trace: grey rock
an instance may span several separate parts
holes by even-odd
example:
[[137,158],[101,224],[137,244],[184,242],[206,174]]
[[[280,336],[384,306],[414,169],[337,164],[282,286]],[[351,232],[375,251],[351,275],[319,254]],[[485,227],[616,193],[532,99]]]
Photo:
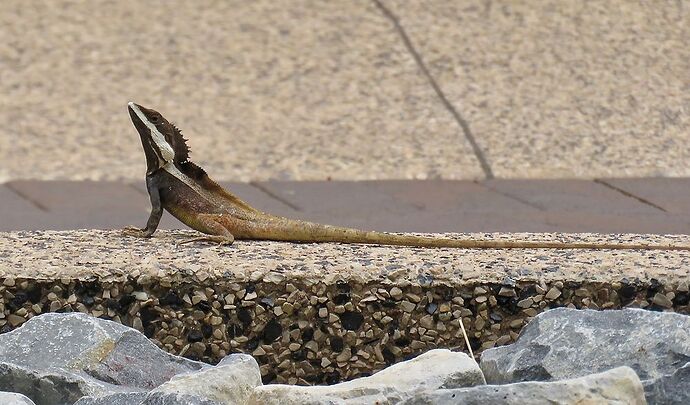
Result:
[[148,395],[141,405],[224,405],[224,403],[207,399],[199,396],[179,393],[168,393],[156,392]]
[[690,361],[690,316],[673,313],[663,313],[634,309],[600,311],[557,308],[540,314],[524,327],[516,343],[483,351],[480,366],[489,384],[501,384],[524,381],[546,381],[573,378],[622,366],[629,366],[644,380],[657,378],[672,374],[680,367]]
[[214,367],[207,367],[198,371],[177,375],[148,393],[144,392],[119,393],[96,397],[84,397],[74,405],[216,405],[245,404],[255,387],[261,385],[261,376],[258,364],[253,357],[243,354],[232,354],[224,358]]
[[95,397],[89,396],[83,397],[77,401],[74,405],[137,405],[141,404],[146,396],[147,392],[124,392]]
[[162,404],[160,405],[187,404],[209,405],[216,404],[246,404],[255,387],[262,385],[259,366],[255,359],[251,356],[243,354],[232,354],[221,360],[217,366],[190,373],[177,375],[167,382],[154,389],[146,398],[143,403],[147,405]]
[[148,391],[162,384],[175,375],[208,367],[202,363],[192,361],[165,353],[138,331],[114,322],[99,319],[80,313],[60,314],[49,313],[29,319],[22,327],[0,336],[0,386],[26,395],[39,405],[72,404],[83,396],[99,397],[118,392]]
[[0,404],[5,405],[35,405],[33,401],[21,394],[12,392],[0,392]]
[[465,354],[442,349],[435,349],[427,352],[411,360],[395,364],[371,376],[329,386],[308,387],[283,385],[270,385],[257,387],[250,399],[249,404],[274,404],[278,405],[299,404],[347,404],[396,403],[423,391],[445,388],[454,388],[474,386],[484,384],[484,379],[476,362]]
[[640,405],[646,404],[642,384],[635,372],[630,367],[620,367],[601,373],[593,374],[573,379],[550,382],[525,382],[503,385],[490,385],[461,389],[444,389],[423,393],[402,403],[406,405],[454,405],[458,404],[469,405],[482,405],[486,404],[503,405],[518,405],[527,404],[534,405],[603,404]]
[[690,404],[690,363],[688,363],[670,375],[666,375],[653,379],[644,381],[645,394],[648,404],[677,404],[681,405]]
[[154,405],[224,405],[224,403],[210,400],[196,396],[182,394],[152,393],[139,392],[137,393],[119,393],[101,396],[102,397],[83,397],[73,405]]
[[99,395],[105,393],[118,391],[119,387],[105,383],[67,371],[59,369],[46,369],[42,371],[22,367],[9,363],[0,363],[0,387],[24,394],[40,405],[57,404],[72,404],[84,395]]

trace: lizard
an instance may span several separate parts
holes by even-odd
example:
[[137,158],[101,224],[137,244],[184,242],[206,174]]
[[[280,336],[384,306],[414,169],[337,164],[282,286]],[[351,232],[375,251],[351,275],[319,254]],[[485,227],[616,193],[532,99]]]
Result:
[[266,240],[308,243],[328,242],[425,247],[437,247],[479,249],[635,249],[658,250],[690,250],[690,246],[657,244],[598,243],[583,242],[475,240],[409,235],[353,229],[287,218],[266,213],[254,208],[213,181],[203,169],[189,160],[190,149],[180,130],[156,111],[129,101],[128,112],[141,140],[147,163],[146,183],[151,205],[150,215],[144,228],[129,226],[123,230],[125,235],[146,238],[151,237],[157,228],[164,208],[185,225],[207,235],[186,240],[181,243],[200,241],[214,242],[220,245],[230,245],[236,240]]

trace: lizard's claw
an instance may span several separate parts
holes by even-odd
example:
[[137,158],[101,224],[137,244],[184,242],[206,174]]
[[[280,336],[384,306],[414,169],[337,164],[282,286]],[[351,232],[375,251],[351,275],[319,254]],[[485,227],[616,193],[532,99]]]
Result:
[[124,228],[123,227],[122,233],[123,235],[136,237],[141,238],[145,238],[150,236],[146,231],[145,229],[141,229],[137,227],[133,226],[128,226]]

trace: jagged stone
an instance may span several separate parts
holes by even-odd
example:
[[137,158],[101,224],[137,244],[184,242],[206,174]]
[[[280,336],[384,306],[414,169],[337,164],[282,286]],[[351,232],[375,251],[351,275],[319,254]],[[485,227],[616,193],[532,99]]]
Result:
[[425,392],[403,402],[406,405],[454,405],[458,404],[469,405],[520,405],[524,404],[539,405],[561,404],[566,405],[603,403],[610,404],[642,405],[646,403],[642,384],[635,372],[630,367],[620,367],[605,372],[572,379],[549,382],[525,382],[503,385],[490,385],[461,389],[442,389],[430,392]]
[[257,387],[249,401],[252,404],[282,405],[297,404],[351,404],[396,403],[420,391],[437,389],[466,387],[484,384],[484,379],[476,363],[467,354],[441,349],[435,349],[427,352],[411,360],[399,363],[370,376],[330,386],[306,387],[302,386],[272,385]]
[[97,397],[118,392],[148,391],[167,381],[176,374],[198,370],[209,366],[163,352],[138,331],[113,322],[95,318],[79,313],[62,314],[48,313],[30,319],[21,327],[11,332],[0,335],[0,385],[5,389],[23,393],[39,405],[71,404],[86,395]]
[[500,384],[524,381],[545,381],[572,378],[603,371],[620,366],[629,366],[644,380],[670,374],[690,360],[690,316],[673,313],[662,313],[636,309],[613,311],[576,310],[564,308],[558,308],[540,314],[524,327],[517,341],[511,345],[490,349],[482,353],[480,366],[489,384]]
[[198,371],[178,375],[149,392],[131,393],[120,393],[96,397],[84,397],[74,405],[216,405],[245,404],[255,387],[261,385],[261,376],[258,364],[254,358],[248,355],[240,354],[233,354],[225,357],[216,367],[208,367]]
[[118,393],[106,395],[99,397],[86,396],[78,400],[74,405],[140,405],[146,396],[147,392],[128,392],[126,393]]
[[35,405],[35,403],[25,396],[21,394],[12,392],[0,392],[0,404],[7,405]]
[[37,405],[51,405],[72,404],[84,395],[102,395],[113,392],[123,391],[122,387],[102,382],[86,375],[61,369],[46,369],[36,370],[29,368],[21,367],[11,363],[0,363],[0,387],[20,392],[35,401]]
[[[629,366],[638,374],[651,398],[649,402],[668,403],[665,395],[674,396],[680,395],[672,387],[687,381],[687,371],[677,369],[690,361],[690,316],[667,312],[655,312],[638,309],[629,309],[614,311],[575,310],[564,308],[558,308],[540,314],[524,327],[515,344],[487,350],[482,354],[480,366],[489,384],[501,384],[523,381],[547,381],[578,377],[590,373],[599,372],[619,366]],[[680,391],[688,392],[687,386]]]
[[224,405],[224,402],[215,401],[195,395],[191,395],[179,393],[173,393],[153,392],[148,395],[144,401],[136,405]]
[[83,397],[73,405],[225,405],[225,403],[211,400],[197,396],[178,393],[119,393],[96,397]]
[[690,404],[690,362],[677,370],[672,374],[663,376],[653,379],[644,381],[643,383],[648,404],[652,405],[657,404]]
[[[155,389],[147,396],[143,403],[147,405],[159,404],[163,405],[184,404],[237,404],[242,405],[246,403],[254,388],[262,384],[260,370],[257,362],[253,357],[243,354],[233,354],[222,359],[217,366],[190,373],[178,375]],[[187,398],[185,403],[178,400],[182,397]]]

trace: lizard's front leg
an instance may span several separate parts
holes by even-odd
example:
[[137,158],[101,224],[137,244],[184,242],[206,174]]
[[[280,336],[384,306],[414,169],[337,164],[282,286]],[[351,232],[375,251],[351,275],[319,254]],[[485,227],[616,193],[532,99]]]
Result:
[[128,226],[123,229],[123,234],[125,235],[143,238],[148,238],[155,232],[159,224],[162,214],[162,210],[163,210],[160,198],[160,194],[158,188],[150,178],[147,178],[147,187],[150,198],[152,208],[146,227],[142,229],[134,226]]

